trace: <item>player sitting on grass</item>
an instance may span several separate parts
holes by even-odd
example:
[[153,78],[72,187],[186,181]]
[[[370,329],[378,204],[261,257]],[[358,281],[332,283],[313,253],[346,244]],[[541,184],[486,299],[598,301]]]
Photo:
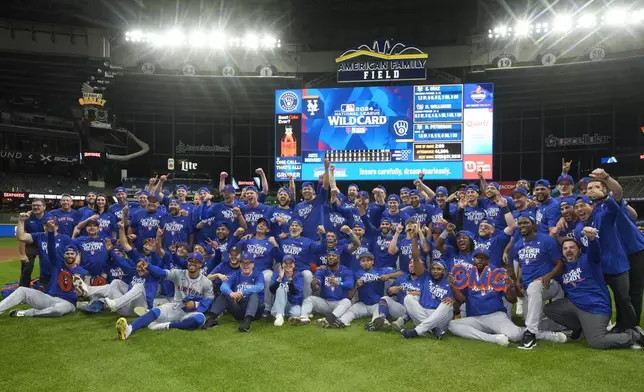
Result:
[[254,270],[254,261],[251,254],[243,252],[241,256],[240,268],[229,276],[221,285],[221,291],[222,295],[218,296],[210,311],[214,314],[215,321],[226,309],[239,323],[238,331],[242,332],[248,332],[252,321],[261,317],[263,312],[264,276],[261,271]]
[[174,329],[184,329],[188,330],[195,329],[204,324],[205,320],[204,312],[212,305],[214,298],[212,283],[209,279],[201,274],[201,269],[203,265],[203,256],[199,253],[192,252],[188,257],[187,270],[180,269],[168,270],[162,269],[152,264],[148,265],[149,273],[158,278],[170,280],[175,284],[174,301],[152,309],[129,325],[125,318],[119,318],[116,324],[117,336],[119,340],[124,340],[139,329],[147,327],[153,330]]
[[294,261],[293,256],[286,255],[279,268],[279,273],[274,275],[269,289],[275,296],[275,300],[271,310],[272,315],[275,317],[274,326],[283,326],[285,314],[291,317],[299,317],[301,313],[301,307],[303,299],[303,278],[301,273],[295,270]]
[[88,274],[85,269],[76,265],[76,259],[79,252],[78,248],[73,244],[64,245],[64,255],[62,261],[56,250],[55,231],[55,224],[53,220],[49,220],[45,225],[45,230],[47,234],[47,247],[50,260],[53,280],[48,289],[48,294],[31,288],[20,287],[0,303],[0,314],[13,307],[20,304],[27,304],[33,307],[27,310],[11,310],[10,317],[59,317],[74,312],[78,298],[74,286],[76,280],[80,281]]

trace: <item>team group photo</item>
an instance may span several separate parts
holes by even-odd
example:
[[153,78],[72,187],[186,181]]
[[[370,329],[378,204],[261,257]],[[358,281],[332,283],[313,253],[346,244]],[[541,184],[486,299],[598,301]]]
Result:
[[586,391],[642,391],[644,262],[644,2],[457,0],[451,2],[323,0],[319,3],[273,0],[232,2],[224,0],[9,0],[0,2],[0,329],[3,333],[0,391],[118,390],[183,391],[225,390],[278,391],[532,391],[578,389]]

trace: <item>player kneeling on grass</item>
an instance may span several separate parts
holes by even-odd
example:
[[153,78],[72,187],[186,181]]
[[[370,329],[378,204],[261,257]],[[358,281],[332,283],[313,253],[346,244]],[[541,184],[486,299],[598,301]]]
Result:
[[241,256],[240,269],[235,272],[226,279],[221,286],[221,291],[222,295],[218,296],[210,311],[214,314],[215,321],[226,309],[239,323],[238,331],[242,332],[248,332],[252,321],[261,317],[263,311],[264,297],[264,276],[261,271],[254,270],[254,264],[252,256],[248,252],[243,252]]
[[401,334],[405,339],[426,335],[431,332],[437,339],[441,339],[453,316],[454,308],[454,302],[446,271],[446,265],[444,261],[439,259],[433,261],[429,272],[425,270],[424,264],[421,260],[416,237],[412,244],[412,257],[414,268],[417,274],[420,285],[420,297],[417,299],[409,295],[405,297],[404,302],[406,310],[417,328],[401,330]]
[[[378,306],[374,311],[372,321],[364,325],[367,331],[383,330],[387,331],[393,328],[399,331],[404,327],[405,323],[409,320],[404,303],[406,297],[409,296],[411,300],[418,301],[418,296],[421,290],[421,282],[416,273],[414,263],[410,262],[408,267],[409,271],[409,275],[401,275],[395,281],[387,290],[387,294],[380,299]],[[391,323],[388,320],[389,316],[396,320]]]
[[591,227],[585,227],[582,231],[583,236],[581,242],[588,245],[582,248],[576,239],[568,238],[564,240],[561,245],[565,261],[562,279],[566,298],[548,303],[543,310],[550,319],[572,330],[571,340],[575,340],[580,338],[583,331],[589,345],[593,348],[602,349],[631,347],[639,350],[644,343],[640,330],[630,329],[620,333],[611,333],[606,330],[612,314],[611,301],[610,295],[603,276],[600,248],[596,229]]
[[152,264],[148,265],[149,273],[158,278],[172,281],[175,287],[174,302],[168,303],[152,309],[129,325],[125,318],[121,318],[116,322],[117,336],[119,340],[125,340],[134,332],[146,326],[152,330],[173,329],[184,329],[188,330],[195,329],[204,324],[205,320],[204,312],[209,309],[214,300],[212,282],[200,272],[203,265],[203,255],[194,252],[188,255],[187,270],[181,269],[168,270],[162,269]]
[[351,302],[347,297],[348,293],[354,285],[353,272],[349,269],[339,264],[340,260],[339,254],[334,251],[327,251],[327,263],[326,267],[319,267],[315,274],[311,286],[313,292],[320,292],[320,296],[311,296],[304,299],[302,306],[301,317],[293,317],[289,318],[289,324],[294,325],[305,325],[310,324],[310,314],[313,312],[322,314],[326,317],[318,320],[318,324],[324,324],[329,325],[329,319],[335,320],[339,317],[351,306]]
[[[117,312],[124,316],[132,316],[136,315],[137,308],[143,308],[143,312],[137,310],[140,314],[152,308],[159,285],[159,279],[150,274],[148,270],[148,263],[141,255],[133,260],[127,260],[116,253],[110,240],[106,238],[105,246],[115,264],[122,269],[124,274],[122,280],[116,279],[107,285],[99,286],[87,286],[84,282],[80,284],[83,290],[92,301],[83,311],[87,313],[98,313],[106,307],[113,312]],[[128,254],[139,253],[134,250],[129,249]]]
[[282,263],[279,269],[279,274],[274,274],[269,290],[275,297],[274,303],[271,310],[271,314],[275,317],[274,325],[279,327],[283,325],[284,321],[284,316],[286,313],[289,317],[299,317],[301,313],[301,307],[303,299],[303,278],[301,273],[295,270],[294,260],[293,256],[286,255],[283,259]]
[[[354,304],[337,319],[322,319],[329,321],[334,327],[342,328],[350,325],[353,320],[374,314],[384,293],[385,282],[390,279],[394,279],[404,274],[400,271],[394,271],[391,267],[374,268],[374,255],[368,251],[360,255],[360,270],[355,272],[354,276],[355,282],[354,288],[349,293],[349,298],[351,298],[358,292],[360,301]],[[329,326],[323,322],[318,325],[324,328]]]
[[59,317],[74,312],[78,297],[75,291],[75,282],[83,279],[88,273],[85,269],[76,265],[76,259],[79,252],[78,248],[73,244],[64,245],[63,261],[56,251],[55,224],[51,219],[45,225],[45,230],[47,234],[47,249],[51,265],[52,277],[53,279],[48,288],[48,294],[26,287],[20,287],[0,303],[0,314],[13,307],[20,304],[27,304],[33,307],[27,310],[13,310],[9,313],[11,317]]
[[[456,289],[453,284],[453,276],[450,275],[449,280],[454,298],[461,303],[466,303],[467,317],[451,321],[448,326],[449,331],[454,335],[469,339],[481,340],[507,347],[510,341],[516,342],[522,339],[524,330],[513,323],[507,314],[503,300],[504,296],[510,303],[516,303],[516,286],[508,276],[505,281],[505,291],[496,291],[492,286],[482,287],[467,287],[462,290]],[[489,274],[493,271],[488,267],[489,257],[489,251],[482,249],[476,249],[473,254],[477,282],[489,282]],[[547,332],[540,331],[536,334],[538,339],[545,339],[562,343],[566,341],[566,337],[563,333]]]

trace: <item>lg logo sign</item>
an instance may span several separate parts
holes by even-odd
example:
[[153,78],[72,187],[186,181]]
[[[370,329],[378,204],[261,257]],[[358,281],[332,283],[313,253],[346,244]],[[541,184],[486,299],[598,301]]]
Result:
[[193,170],[197,170],[198,163],[195,163],[187,161],[181,161],[181,170],[187,172]]

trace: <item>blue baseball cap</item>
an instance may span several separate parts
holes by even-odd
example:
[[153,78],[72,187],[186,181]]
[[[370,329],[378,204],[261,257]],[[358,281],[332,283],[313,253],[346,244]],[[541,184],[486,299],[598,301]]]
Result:
[[580,201],[587,204],[592,205],[594,204],[593,200],[588,196],[578,196],[575,201],[575,204],[580,203]]
[[448,195],[448,191],[446,187],[442,186],[438,186],[435,193],[437,194],[441,193],[445,195]]
[[473,184],[470,184],[466,186],[466,191],[471,190],[475,190],[473,191],[479,192],[479,187],[477,185]]
[[573,197],[565,197],[567,198],[563,198],[560,203],[560,206],[565,204],[567,205],[574,206],[574,205],[576,201]]
[[163,195],[168,196],[170,193],[170,191],[166,189],[165,189],[162,191]]
[[560,182],[566,181],[570,182],[571,185],[574,185],[574,181],[573,177],[567,174],[566,174],[558,177],[557,182],[557,184],[562,183]]
[[277,193],[279,195],[280,193],[284,193],[288,195],[289,197],[291,196],[291,192],[290,189],[283,187],[279,189]]
[[364,223],[361,221],[356,220],[354,223],[353,227],[355,228],[356,227],[364,229],[365,227]]
[[589,177],[584,177],[582,178],[581,178],[579,182],[581,183],[588,184],[586,183],[590,182],[591,178]]
[[489,250],[481,248],[479,248],[474,251],[472,256],[474,257],[479,256],[484,256],[488,258],[488,259],[490,258],[490,254]]
[[176,184],[175,190],[179,190],[182,189],[186,191],[188,191],[189,188],[186,185],[182,184],[178,184],[177,186]]
[[243,252],[242,251],[240,247],[235,245],[229,249],[228,248],[228,253],[235,253],[239,254]]
[[168,207],[171,204],[176,204],[180,206],[180,204],[178,200],[176,199],[170,199],[168,202]]
[[535,216],[531,213],[527,211],[522,211],[524,212],[520,212],[517,217],[517,221],[521,218],[525,218],[530,220],[533,224],[536,224],[536,220]]
[[491,182],[486,185],[491,186],[492,186],[496,188],[498,190],[500,190],[500,185],[498,183],[494,182]]
[[387,201],[395,201],[399,203],[400,203],[400,199],[398,195],[394,194],[392,194],[387,197]]
[[298,224],[301,228],[302,226],[302,221],[299,219],[292,219],[290,223],[290,227],[291,226],[294,224]]
[[257,193],[255,194],[259,194],[259,189],[258,191],[257,187],[253,186],[249,186],[244,190],[249,191],[251,191]]
[[326,254],[327,256],[327,257],[331,255],[334,255],[339,257],[340,256],[338,252],[334,250],[328,250]]
[[96,196],[97,196],[97,193],[93,191],[88,191],[90,192],[87,192],[86,196],[90,196],[88,195],[92,194]]
[[295,259],[293,255],[285,255],[282,260],[282,263],[284,263],[288,261],[295,262]]
[[200,187],[197,192],[198,193],[202,192],[203,191],[207,193],[210,193],[210,189],[207,187]]
[[67,244],[64,249],[65,252],[70,250],[77,253],[79,252],[79,248],[76,245],[72,244]]
[[217,228],[223,226],[227,228],[229,230],[231,230],[231,224],[229,221],[225,221],[219,221],[215,223],[215,227]]
[[370,252],[364,252],[360,254],[359,259],[366,258],[371,258],[369,259],[375,260],[375,259],[374,255]]
[[541,180],[536,181],[535,186],[535,188],[539,186],[544,186],[542,187],[550,188],[551,186],[550,182],[548,180],[544,179],[539,179]]
[[419,194],[418,190],[414,189],[409,191],[409,196],[419,196]]
[[236,191],[234,187],[230,184],[224,186],[222,192],[225,193],[235,193]]
[[125,187],[119,186],[114,189],[114,193],[116,194],[120,192],[127,193],[127,192]]
[[313,183],[309,181],[307,181],[302,183],[302,188],[311,187],[311,188],[315,189],[315,187]]
[[370,196],[368,192],[366,191],[359,191],[358,196],[359,197],[361,197],[369,199]]
[[436,265],[434,264],[440,265],[443,269],[447,270],[447,266],[445,261],[441,259],[436,259],[431,261],[431,265]]
[[241,262],[254,262],[252,255],[248,252],[243,252],[241,255],[240,260],[241,258]]
[[381,217],[380,223],[386,222],[391,223],[391,220],[387,217],[383,217],[382,219]]
[[385,187],[381,185],[379,185],[375,188],[381,189],[386,195],[387,192]]
[[417,223],[417,221],[413,218],[410,217],[406,219],[404,223],[406,225],[410,223]]
[[360,189],[358,185],[354,183],[353,183],[349,185],[348,188],[348,189],[352,187],[355,187],[357,191],[358,190],[359,191]]
[[197,252],[193,252],[189,254],[188,253],[187,259],[190,260],[196,260],[202,263],[203,263],[203,256],[201,253]]
[[496,228],[496,224],[495,223],[492,219],[486,218],[482,220],[481,223],[485,223],[495,228]]
[[512,192],[512,194],[513,196],[518,193],[524,196],[527,196],[528,194],[527,190],[525,188],[521,187],[516,187]]
[[405,191],[409,192],[410,190],[411,189],[407,187],[403,187],[400,189],[400,193],[403,193],[401,192]]
[[89,224],[97,225],[98,227],[99,223],[97,219],[91,219],[87,221],[86,225],[91,225]]

